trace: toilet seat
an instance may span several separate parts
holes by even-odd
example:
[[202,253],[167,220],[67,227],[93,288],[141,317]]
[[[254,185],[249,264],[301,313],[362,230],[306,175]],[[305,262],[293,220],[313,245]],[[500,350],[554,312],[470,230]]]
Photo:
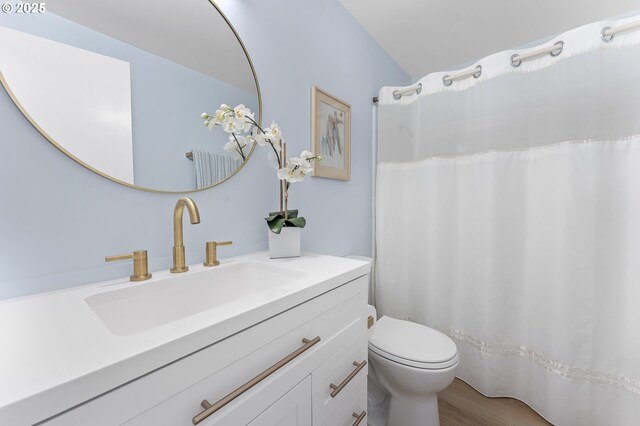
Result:
[[436,370],[448,368],[458,363],[458,357],[456,345],[449,337],[438,331],[423,325],[384,316],[377,321],[375,330],[369,339],[369,349],[379,355],[390,360],[406,366],[422,369]]

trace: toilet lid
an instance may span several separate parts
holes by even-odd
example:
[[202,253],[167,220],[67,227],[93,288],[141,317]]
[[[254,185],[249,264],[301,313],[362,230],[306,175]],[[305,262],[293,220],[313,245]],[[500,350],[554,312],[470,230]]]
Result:
[[382,356],[404,364],[421,368],[445,368],[456,363],[458,359],[456,345],[449,337],[438,331],[423,325],[384,316],[377,321],[375,331],[369,339],[369,345],[370,349]]

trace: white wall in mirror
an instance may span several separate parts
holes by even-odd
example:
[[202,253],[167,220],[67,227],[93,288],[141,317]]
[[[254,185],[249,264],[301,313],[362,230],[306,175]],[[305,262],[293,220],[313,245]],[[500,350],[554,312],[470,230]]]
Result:
[[119,180],[134,184],[131,106],[131,84],[129,63],[103,55],[0,26],[0,71],[17,100],[39,126],[54,140],[64,141],[64,148],[81,161]]
[[[210,132],[203,124],[199,114],[206,111],[212,113],[222,103],[234,105],[243,103],[259,116],[259,100],[256,83],[252,78],[253,90],[245,90],[223,79],[212,76],[213,71],[206,73],[187,66],[183,59],[150,52],[154,47],[143,42],[152,36],[133,40],[117,34],[113,28],[124,26],[131,17],[116,13],[109,7],[107,34],[49,11],[39,15],[0,14],[0,26],[23,32],[128,63],[130,72],[130,108],[133,151],[133,181],[120,178],[81,158],[84,162],[101,173],[146,189],[180,192],[201,189],[199,175],[210,170],[207,186],[217,183],[239,169],[242,163],[234,162],[235,166],[222,169],[218,163],[232,163],[223,147],[229,138],[224,132]],[[176,18],[181,23],[175,28],[165,27],[163,19],[150,15],[138,15],[148,30],[156,24],[154,35],[164,30],[167,34],[157,38],[187,52],[190,59],[202,58],[206,62],[217,62],[225,68],[233,65],[238,75],[254,74],[240,43],[222,16],[208,0],[182,1],[185,12],[176,11],[176,16],[187,18],[199,11],[197,28],[203,33],[207,22],[213,34],[226,33],[219,39],[226,44],[225,49],[237,50],[234,54],[224,55],[208,36],[201,39],[192,38],[191,33],[177,34],[177,28],[184,28],[188,23]],[[108,0],[100,0],[78,6],[84,13],[79,19],[88,25],[90,16],[102,16],[99,4],[110,4]],[[185,157],[185,153],[196,150],[221,161],[209,161],[209,169],[200,167]],[[59,99],[66,105],[65,91],[50,92],[50,85],[38,93],[50,102]],[[174,0],[164,0],[156,5],[163,11],[174,4]],[[57,144],[69,151],[66,139],[52,137]],[[0,129],[0,137],[7,135],[7,129]],[[38,67],[30,73],[41,73],[42,68]],[[95,136],[103,133],[94,128]],[[111,21],[112,15],[120,21]],[[98,107],[89,107],[92,112]],[[35,124],[42,124],[35,118]],[[25,107],[26,113],[33,114]]]

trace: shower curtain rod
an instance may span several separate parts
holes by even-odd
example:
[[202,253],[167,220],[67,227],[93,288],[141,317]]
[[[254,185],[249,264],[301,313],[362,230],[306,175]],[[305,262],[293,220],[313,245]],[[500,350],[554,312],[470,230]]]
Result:
[[518,67],[524,61],[529,59],[536,58],[549,54],[554,57],[559,55],[563,52],[564,41],[559,41],[555,43],[555,44],[531,51],[524,54],[515,54],[511,56],[511,65],[514,67]]
[[609,27],[604,27],[601,32],[603,41],[608,42],[612,40],[616,34],[640,28],[640,19],[639,21],[635,21],[622,25],[613,28]]
[[[535,58],[549,54],[554,57],[562,53],[564,45],[564,41],[558,41],[552,45],[539,48],[523,54],[515,54],[511,56],[511,65],[514,67],[519,67],[523,61]],[[615,27],[604,27],[601,32],[603,42],[609,42],[614,39],[615,35],[624,32],[640,29],[640,20],[634,21]],[[479,78],[482,73],[482,66],[478,65],[473,69],[461,72],[457,74],[445,75],[442,79],[444,85],[449,86],[455,81],[471,77]],[[420,94],[423,85],[420,82],[418,85],[401,90],[394,90],[393,96],[396,100],[400,99],[403,95],[413,93]],[[372,98],[374,103],[378,103],[379,97],[377,96]]]
[[[403,95],[408,94],[415,92],[416,94],[420,94],[422,90],[422,83],[419,83],[415,86],[411,87],[400,90],[394,90],[393,92],[393,96],[396,100],[400,99]],[[379,99],[376,95],[376,97],[373,97],[373,103],[377,103]]]
[[468,78],[472,76],[475,78],[479,78],[482,73],[482,66],[478,64],[475,68],[455,74],[449,75],[445,75],[442,79],[444,85],[449,86],[455,81],[456,81]]

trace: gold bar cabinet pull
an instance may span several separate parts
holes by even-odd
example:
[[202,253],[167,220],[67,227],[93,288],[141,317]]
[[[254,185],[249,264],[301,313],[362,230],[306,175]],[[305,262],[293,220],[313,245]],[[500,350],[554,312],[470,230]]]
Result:
[[217,259],[217,246],[223,246],[232,245],[232,241],[216,242],[210,241],[206,243],[206,253],[205,260],[203,264],[206,267],[218,266],[219,262]]
[[132,253],[119,255],[105,256],[105,262],[133,259],[133,275],[130,276],[130,281],[142,281],[150,279],[153,275],[148,272],[148,257],[147,250],[137,250]]
[[319,342],[322,339],[318,336],[311,340],[302,339],[303,345],[299,348],[276,363],[226,396],[213,404],[210,403],[206,400],[202,400],[201,405],[205,410],[193,417],[192,422],[195,426],[234,400],[268,377]]
[[352,426],[358,426],[366,416],[366,411],[362,411],[359,415],[355,412],[351,415],[356,418],[356,420],[353,424]]
[[357,375],[360,370],[366,366],[367,362],[368,361],[364,360],[359,363],[354,361],[353,364],[356,368],[338,385],[331,383],[329,388],[333,389],[330,395],[334,399],[344,387]]

